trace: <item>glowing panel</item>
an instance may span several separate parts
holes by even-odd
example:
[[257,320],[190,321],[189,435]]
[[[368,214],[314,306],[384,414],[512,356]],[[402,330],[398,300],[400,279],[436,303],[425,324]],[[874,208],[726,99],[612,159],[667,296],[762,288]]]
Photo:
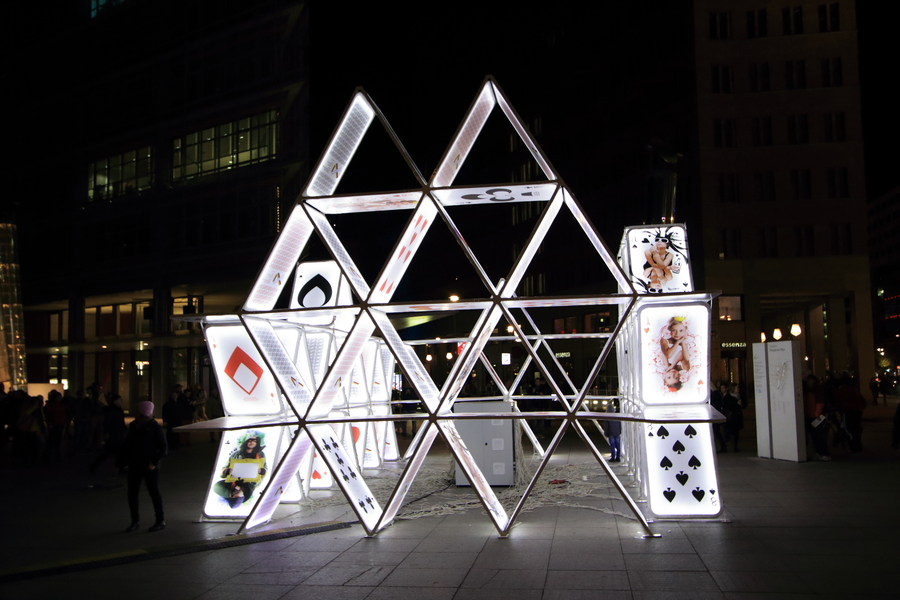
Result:
[[305,382],[276,334],[272,325],[267,321],[247,316],[244,320],[245,325],[266,358],[294,410],[299,416],[305,413],[312,398],[313,391],[310,385]]
[[432,224],[437,213],[437,209],[429,199],[422,202],[412,216],[401,238],[384,268],[369,298],[369,303],[380,303],[389,302],[415,254],[420,246],[422,240]]
[[511,202],[523,202],[550,201],[558,186],[553,183],[543,184],[513,185],[439,189],[433,190],[434,196],[438,198],[444,206],[454,206],[484,204],[499,204]]
[[344,214],[364,212],[377,212],[391,210],[411,210],[415,208],[422,196],[422,191],[412,191],[392,194],[373,194],[350,196],[339,196],[309,199],[307,203],[325,214]]
[[438,167],[431,183],[433,187],[446,187],[451,185],[459,169],[466,159],[471,148],[481,131],[495,105],[495,99],[493,91],[489,85],[485,85],[482,89],[466,117],[450,147],[443,157],[443,161]]
[[623,244],[627,247],[622,259],[627,259],[626,268],[636,291],[642,294],[649,294],[693,292],[692,273],[685,226],[680,224],[636,227],[626,229]]
[[709,307],[704,304],[678,304],[656,305],[639,307],[638,314],[641,331],[641,400],[648,404],[681,404],[707,402],[709,392]]
[[382,509],[358,471],[351,468],[351,460],[343,445],[335,438],[333,429],[327,425],[311,425],[309,431],[321,452],[321,456],[330,468],[338,484],[350,502],[351,506],[367,531],[373,531],[381,516]]
[[328,147],[319,162],[315,171],[312,175],[304,194],[311,197],[331,195],[336,188],[367,130],[375,118],[375,111],[361,92],[357,93],[352,100]]
[[223,407],[227,415],[241,416],[250,415],[271,415],[280,413],[282,409],[278,387],[244,327],[237,325],[208,325],[205,330],[208,345],[213,366],[219,376],[219,389]]
[[204,507],[204,516],[211,518],[244,518],[248,516],[271,479],[271,471],[280,458],[279,446],[280,426],[238,431],[227,431],[223,433],[212,478]]
[[253,527],[269,520],[280,502],[290,499],[289,491],[292,485],[296,485],[295,480],[300,466],[312,451],[312,444],[306,432],[301,430],[291,445],[259,502],[245,524],[247,528]]

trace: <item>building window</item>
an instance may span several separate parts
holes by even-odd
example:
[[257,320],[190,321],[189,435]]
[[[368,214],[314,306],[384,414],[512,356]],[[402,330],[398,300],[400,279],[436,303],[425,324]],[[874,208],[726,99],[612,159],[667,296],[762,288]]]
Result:
[[847,167],[832,167],[827,169],[827,193],[829,198],[849,198],[848,171]]
[[748,38],[760,38],[767,37],[767,20],[766,9],[760,9],[756,11],[747,11],[747,30]]
[[760,227],[758,233],[760,256],[764,258],[773,258],[778,256],[777,231],[776,227]]
[[276,155],[277,139],[277,111],[272,110],[267,112],[224,124],[180,137],[174,140],[173,165],[172,177],[174,181],[182,180],[273,159]]
[[798,226],[794,227],[795,255],[799,257],[815,255],[814,240],[814,229],[810,224],[805,226]]
[[788,118],[788,140],[789,144],[803,144],[808,143],[808,115],[790,115]]
[[840,31],[840,18],[839,3],[835,2],[830,4],[822,4],[818,6],[819,32]]
[[852,253],[852,242],[851,227],[849,223],[831,224],[831,253],[834,255],[848,255]]
[[102,12],[111,7],[122,4],[125,0],[90,0],[90,17],[95,18]]
[[731,259],[740,258],[742,254],[741,243],[741,231],[737,228],[725,228],[720,231],[720,244],[719,259]]
[[809,169],[801,169],[799,170],[793,170],[790,172],[793,197],[796,200],[807,200],[811,199],[811,173]]
[[717,186],[717,197],[720,202],[733,203],[738,201],[737,186],[737,174],[733,173],[722,173],[718,175]]
[[803,34],[803,15],[802,6],[782,8],[783,32],[784,35]]
[[107,199],[131,193],[138,192],[150,189],[152,181],[151,148],[147,146],[142,148],[111,156],[91,163],[88,169],[88,201]]
[[822,66],[822,83],[823,87],[839,86],[843,86],[842,59],[839,57],[831,59],[823,59],[821,64]]
[[825,113],[824,120],[825,142],[842,142],[846,140],[845,123],[845,116],[842,111],[837,113]]
[[804,60],[799,60],[795,61],[785,61],[785,87],[789,90],[806,88],[806,73]]
[[734,119],[714,119],[714,143],[715,147],[724,148],[730,148],[735,147],[735,124]]
[[766,92],[770,90],[769,63],[761,63],[757,64],[749,64],[750,84],[750,92]]
[[724,321],[743,321],[742,310],[742,296],[720,296],[717,298],[718,310],[718,319]]
[[751,119],[752,141],[754,146],[772,146],[772,121],[770,116],[764,117],[754,117]]
[[730,16],[728,12],[710,12],[709,15],[710,39],[715,40],[723,40],[730,39],[731,36],[730,31]]
[[715,65],[711,67],[712,93],[732,93],[733,87],[732,67],[729,65]]
[[765,172],[758,172],[753,174],[754,199],[763,202],[773,202],[776,198],[775,192],[774,171],[767,171]]

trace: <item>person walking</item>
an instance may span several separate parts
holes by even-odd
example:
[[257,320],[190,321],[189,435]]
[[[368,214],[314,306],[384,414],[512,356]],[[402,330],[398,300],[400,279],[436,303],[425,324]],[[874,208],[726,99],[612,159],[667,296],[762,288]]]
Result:
[[153,417],[154,406],[152,402],[144,401],[137,404],[135,420],[129,425],[117,466],[128,466],[127,487],[127,497],[132,521],[125,531],[130,532],[140,529],[138,495],[141,483],[145,483],[153,504],[156,520],[154,525],[149,528],[150,533],[165,529],[166,525],[164,518],[163,502],[159,489],[159,466],[167,451],[166,439],[162,428]]

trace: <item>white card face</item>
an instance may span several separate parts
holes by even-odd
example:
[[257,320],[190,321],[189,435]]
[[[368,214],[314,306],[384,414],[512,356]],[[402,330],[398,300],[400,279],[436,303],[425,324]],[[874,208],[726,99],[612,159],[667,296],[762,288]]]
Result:
[[290,448],[277,473],[272,476],[272,480],[259,502],[252,516],[247,523],[247,527],[251,528],[269,520],[280,502],[290,499],[290,489],[296,482],[296,476],[300,467],[304,460],[312,452],[312,443],[305,431],[300,431],[298,435],[300,436]]
[[270,322],[258,318],[248,317],[244,322],[274,370],[274,374],[280,383],[287,396],[288,400],[294,409],[300,415],[304,415],[312,398],[313,389],[302,377],[293,360],[276,334],[274,328]]
[[272,309],[288,281],[289,276],[314,230],[312,224],[299,204],[293,210],[284,227],[278,237],[257,279],[245,304],[245,309],[249,311],[264,311]]
[[643,429],[646,454],[646,468],[651,512],[658,516],[715,516],[721,512],[721,503],[718,485],[710,424],[698,424],[672,423],[662,424],[644,423],[637,431]]
[[629,228],[626,233],[629,262],[629,274],[637,292],[653,294],[660,293],[689,292],[693,291],[690,257],[688,252],[686,231],[683,225],[663,225],[654,227]]
[[498,204],[512,202],[549,201],[557,189],[557,184],[533,184],[447,189],[434,190],[433,193],[444,206],[450,206],[480,204]]
[[282,409],[279,390],[273,377],[243,326],[237,325],[209,325],[205,330],[208,346],[218,382],[224,410],[228,416],[263,415],[274,415],[280,413]]
[[674,404],[707,402],[708,398],[709,310],[705,304],[673,304],[669,305],[649,305],[638,309],[638,322],[640,326],[641,354],[641,398],[645,404]]
[[452,144],[443,161],[436,170],[432,182],[433,187],[445,187],[451,185],[483,127],[495,105],[495,97],[490,84],[486,84],[481,91],[459,132]]
[[[290,301],[290,308],[294,309],[307,308],[323,308],[350,305],[352,300],[349,283],[341,274],[339,267],[335,261],[323,261],[319,262],[305,262],[297,266]],[[327,314],[319,316],[300,316],[300,322],[304,324],[317,325],[330,324],[334,315]]]
[[365,97],[358,92],[352,100],[344,118],[324,154],[305,192],[305,196],[327,196],[333,193],[357,149],[369,126],[375,118],[375,112]]
[[[264,428],[223,432],[211,482],[204,508],[204,514],[210,518],[245,518],[259,500],[261,493],[269,483],[271,473],[281,457],[280,439],[281,427]],[[265,472],[260,476],[261,469]]]
[[422,191],[412,191],[390,194],[369,194],[357,196],[341,196],[318,199],[313,199],[306,201],[312,206],[326,214],[340,214],[366,212],[377,212],[389,210],[413,210],[422,196]]
[[433,223],[437,213],[437,209],[429,197],[419,205],[401,238],[401,242],[388,260],[384,270],[371,293],[369,301],[375,303],[389,302],[409,265],[419,248],[422,240]]
[[353,466],[354,462],[337,438],[332,428],[328,425],[311,425],[309,429],[317,444],[323,453],[322,457],[329,466],[336,479],[338,484],[343,490],[354,510],[367,529],[371,531],[376,525],[382,513],[382,509],[360,474]]

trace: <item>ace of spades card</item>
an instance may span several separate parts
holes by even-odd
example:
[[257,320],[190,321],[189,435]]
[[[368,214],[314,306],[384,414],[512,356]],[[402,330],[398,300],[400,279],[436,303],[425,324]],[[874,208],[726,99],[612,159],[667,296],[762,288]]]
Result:
[[714,454],[711,439],[711,426],[705,423],[647,423],[643,425],[646,456],[645,468],[649,491],[649,507],[656,517],[717,517],[722,511]]

